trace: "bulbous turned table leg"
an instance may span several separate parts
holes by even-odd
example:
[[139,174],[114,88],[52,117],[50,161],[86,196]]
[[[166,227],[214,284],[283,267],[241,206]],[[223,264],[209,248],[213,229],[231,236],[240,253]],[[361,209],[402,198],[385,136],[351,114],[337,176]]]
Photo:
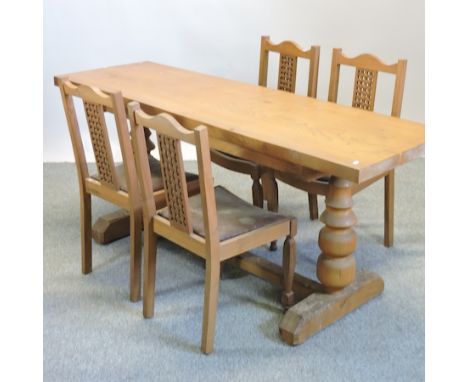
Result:
[[380,294],[384,288],[384,282],[377,274],[363,270],[356,274],[356,262],[353,254],[356,248],[357,236],[353,228],[357,221],[356,217],[352,209],[352,182],[332,176],[326,200],[326,209],[319,218],[325,225],[320,231],[318,243],[321,250],[317,263],[317,276],[322,285],[287,311],[280,322],[279,329],[282,339],[289,344],[296,345],[301,343],[314,334]]
[[352,227],[356,224],[357,220],[352,208],[353,204],[352,199],[352,183],[349,181],[332,177],[330,181],[330,187],[329,192],[325,201],[326,209],[322,214],[320,219],[325,225],[320,231],[318,243],[322,252],[318,258],[317,267],[317,276],[320,281],[328,292],[332,292],[342,289],[353,282],[356,277],[356,263],[353,254],[356,248],[357,239],[355,231]]

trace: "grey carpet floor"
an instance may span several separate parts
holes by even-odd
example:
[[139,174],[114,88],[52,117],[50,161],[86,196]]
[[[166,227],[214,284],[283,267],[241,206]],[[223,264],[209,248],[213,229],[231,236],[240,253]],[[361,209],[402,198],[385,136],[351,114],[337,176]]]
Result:
[[[128,299],[128,237],[105,246],[93,244],[93,272],[85,277],[80,271],[79,198],[74,164],[44,164],[43,317],[43,369],[45,381],[417,381],[424,380],[424,160],[420,159],[397,169],[396,177],[395,247],[389,249],[383,247],[383,181],[378,182],[355,197],[355,209],[359,222],[356,228],[359,239],[356,257],[359,267],[378,272],[386,282],[383,294],[309,339],[301,346],[293,347],[283,344],[278,335],[278,325],[283,312],[278,300],[278,289],[263,281],[240,272],[229,274],[221,283],[214,353],[206,357],[199,352],[203,301],[204,271],[200,260],[165,240],[158,241],[158,257],[156,311],[154,319],[143,319],[141,303],[131,303]],[[315,278],[315,267],[319,249],[316,241],[322,223],[308,221],[307,194],[280,183],[280,211],[295,216],[299,219],[297,272]],[[250,200],[250,178],[214,166],[215,183],[223,185],[245,199]],[[93,200],[93,217],[113,211],[116,207],[97,199]],[[270,253],[265,246],[254,251],[280,263],[281,251]],[[194,169],[194,163],[187,163],[187,169]],[[318,204],[323,211],[323,197]]]

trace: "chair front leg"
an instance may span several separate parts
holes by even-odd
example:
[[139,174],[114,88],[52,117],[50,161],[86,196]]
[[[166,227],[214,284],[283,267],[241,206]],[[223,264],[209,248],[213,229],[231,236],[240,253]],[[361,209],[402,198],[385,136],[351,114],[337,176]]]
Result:
[[[275,179],[273,170],[265,170],[261,176],[264,193],[264,198],[267,202],[267,206],[268,210],[274,212],[278,212],[278,185],[276,179]],[[274,252],[277,248],[277,241],[272,241],[270,245],[270,250]]]
[[150,318],[154,316],[155,290],[156,263],[157,249],[156,245],[157,241],[152,225],[152,219],[144,223],[144,252],[143,275],[143,314],[145,318]]
[[296,263],[296,243],[294,237],[297,231],[297,222],[294,218],[291,222],[291,230],[290,235],[287,236],[283,247],[283,290],[281,300],[282,305],[286,308],[291,307],[294,303],[294,294],[293,287],[294,275]]
[[216,317],[219,291],[220,271],[220,262],[212,259],[207,259],[206,263],[205,280],[204,311],[203,318],[201,351],[206,354],[210,354],[213,350],[215,331]]

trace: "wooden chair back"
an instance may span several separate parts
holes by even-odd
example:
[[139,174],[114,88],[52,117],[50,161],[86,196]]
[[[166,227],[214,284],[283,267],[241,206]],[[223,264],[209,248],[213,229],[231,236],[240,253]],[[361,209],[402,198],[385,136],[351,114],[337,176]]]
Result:
[[318,46],[313,46],[308,50],[304,50],[295,43],[291,41],[284,41],[278,44],[273,44],[270,40],[269,36],[261,36],[261,43],[259,78],[258,85],[267,87],[268,64],[270,52],[275,52],[280,54],[277,86],[278,89],[294,93],[296,85],[297,64],[298,58],[309,59],[309,78],[307,96],[316,98],[320,47]]
[[342,54],[342,49],[335,48],[333,50],[328,100],[332,102],[337,102],[340,69],[341,65],[351,66],[356,68],[355,74],[352,105],[354,107],[366,110],[373,111],[375,101],[378,73],[383,72],[395,75],[395,82],[391,114],[393,116],[400,117],[405,79],[407,60],[400,59],[397,63],[389,65],[385,64],[381,60],[374,56],[369,54],[363,54],[353,58],[348,57]]
[[134,161],[123,98],[121,92],[105,93],[98,89],[83,85],[78,87],[66,79],[62,79],[59,85],[70,134],[80,182],[84,185],[85,181],[89,178],[89,172],[76,112],[73,97],[80,97],[83,103],[99,179],[100,185],[116,192],[120,190],[120,184],[110,143],[108,130],[104,115],[104,111],[112,111],[115,118],[115,124],[120,145],[127,183],[128,193],[133,195],[136,201],[138,195]]
[[[143,212],[146,220],[155,215],[158,208],[155,204],[152,192],[150,171],[147,156],[144,128],[155,130],[157,138],[161,164],[161,169],[169,216],[169,223],[173,229],[191,237],[197,236],[192,229],[192,216],[189,206],[188,195],[181,146],[182,141],[196,146],[199,175],[205,237],[204,241],[207,246],[212,246],[219,242],[217,231],[217,221],[215,200],[207,128],[203,126],[199,126],[192,131],[184,128],[171,115],[164,113],[155,116],[151,116],[142,111],[138,102],[131,102],[128,106],[128,112],[132,128],[132,141],[134,149],[138,177],[143,200]],[[175,235],[180,238],[184,236]]]

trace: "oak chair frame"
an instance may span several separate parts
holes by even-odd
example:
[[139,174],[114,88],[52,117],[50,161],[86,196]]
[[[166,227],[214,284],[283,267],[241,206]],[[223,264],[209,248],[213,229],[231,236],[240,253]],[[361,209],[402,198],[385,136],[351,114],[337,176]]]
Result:
[[[58,83],[66,117],[76,163],[80,195],[81,264],[82,274],[92,273],[92,223],[91,196],[94,195],[128,211],[130,216],[130,262],[129,277],[130,301],[137,301],[141,299],[141,249],[142,211],[139,193],[134,159],[124,102],[121,92],[113,92],[107,93],[97,88],[84,85],[76,86],[66,78],[61,78]],[[83,102],[94,155],[98,172],[98,179],[90,176],[74,102],[73,97],[80,98]],[[127,187],[127,191],[121,189],[117,174],[104,115],[105,111],[113,113],[124,166]],[[164,189],[153,192],[153,198],[159,203],[165,203]],[[189,183],[189,188],[192,194],[198,192],[198,180]],[[153,147],[147,146],[147,158]]]
[[[200,125],[192,131],[186,129],[167,113],[151,116],[142,111],[138,102],[131,102],[128,106],[128,113],[131,123],[132,144],[134,149],[139,183],[142,195],[144,234],[143,313],[146,319],[154,316],[156,264],[156,237],[161,236],[177,244],[200,257],[205,258],[205,289],[201,349],[206,354],[212,353],[213,348],[221,262],[234,257],[254,248],[277,239],[282,236],[286,236],[283,252],[283,286],[282,303],[287,306],[292,305],[294,299],[293,282],[295,263],[295,236],[297,229],[296,219],[292,218],[273,224],[221,241],[219,236],[216,205],[207,128]],[[183,162],[180,145],[182,141],[196,146],[203,216],[204,236],[199,235],[192,230],[192,219],[184,177],[179,176],[183,171]],[[145,158],[145,142],[143,132],[144,127],[156,131],[162,164],[164,184],[166,190],[169,219],[157,214],[159,207],[151,196],[149,166]],[[171,187],[174,193],[170,192]]]
[[[342,49],[335,48],[333,50],[329,88],[328,101],[337,103],[340,69],[342,65],[350,66],[356,68],[353,92],[352,106],[373,112],[376,92],[378,73],[382,72],[395,75],[395,79],[391,115],[395,117],[400,117],[405,79],[407,60],[401,59],[394,64],[387,65],[374,55],[364,54],[351,58],[342,54]],[[385,176],[384,217],[384,246],[389,247],[393,246],[394,236],[394,169],[353,187],[353,195],[381,178]],[[308,181],[283,173],[275,172],[275,177],[297,188],[307,191],[309,196],[310,219],[318,219],[317,195],[327,195],[328,189],[328,176],[323,174]],[[271,198],[277,198],[277,194]]]

